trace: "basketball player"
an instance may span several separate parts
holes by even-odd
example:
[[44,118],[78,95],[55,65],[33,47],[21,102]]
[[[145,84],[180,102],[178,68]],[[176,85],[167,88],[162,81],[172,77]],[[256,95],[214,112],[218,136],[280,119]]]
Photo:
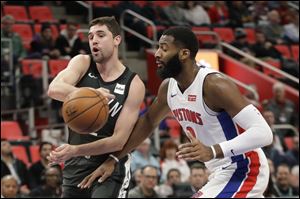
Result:
[[[158,71],[161,77],[165,79],[160,86],[156,99],[143,117],[139,118],[135,127],[122,151],[113,153],[116,158],[121,158],[131,151],[148,136],[165,116],[171,111],[178,121],[189,138],[191,143],[182,144],[178,153],[178,157],[188,160],[197,160],[205,163],[210,172],[209,182],[192,197],[220,197],[224,198],[231,197],[261,197],[268,184],[269,167],[261,147],[272,143],[272,131],[258,110],[244,99],[234,83],[216,71],[204,66],[197,66],[195,59],[198,48],[198,42],[196,37],[190,29],[181,27],[174,27],[165,31],[159,41],[159,47],[155,54]],[[116,160],[110,158],[96,170],[82,181],[79,186],[83,188],[89,187],[91,182],[101,176],[98,181],[102,182],[109,177],[114,168]],[[243,133],[238,133],[238,126],[243,129]]]
[[[97,183],[88,190],[81,190],[77,186],[83,178],[89,174],[105,161],[111,152],[121,150],[126,142],[138,118],[139,109],[145,94],[145,87],[139,76],[132,72],[119,61],[118,56],[118,47],[121,41],[120,28],[114,17],[104,17],[95,19],[90,22],[88,37],[91,53],[91,55],[78,55],[71,59],[66,69],[60,72],[56,78],[51,83],[47,94],[52,98],[63,102],[67,95],[80,87],[91,87],[96,89],[110,99],[109,104],[110,111],[108,120],[104,127],[98,131],[83,135],[69,130],[68,144],[62,146],[51,152],[49,159],[51,162],[55,162],[55,157],[75,149],[64,164],[63,177],[63,197],[78,197],[82,198],[91,197],[101,198],[116,197],[124,197],[128,186],[130,175],[129,160],[126,155],[122,158],[111,178],[105,183],[101,184]],[[97,150],[89,152],[89,156],[84,156],[85,151],[77,150],[77,146],[88,145],[97,139]]]

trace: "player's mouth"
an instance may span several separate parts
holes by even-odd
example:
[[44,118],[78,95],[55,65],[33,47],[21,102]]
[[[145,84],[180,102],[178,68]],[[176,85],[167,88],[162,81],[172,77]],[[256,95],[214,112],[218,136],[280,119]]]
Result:
[[156,61],[157,66],[158,68],[162,68],[164,66],[163,62],[159,61]]
[[98,53],[100,50],[98,48],[94,47],[93,46],[92,51],[94,54],[98,54]]

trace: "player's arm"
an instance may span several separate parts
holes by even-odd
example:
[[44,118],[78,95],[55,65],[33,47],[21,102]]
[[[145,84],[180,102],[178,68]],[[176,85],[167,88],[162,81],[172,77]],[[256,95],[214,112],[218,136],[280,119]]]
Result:
[[238,155],[253,150],[257,148],[263,147],[272,143],[273,139],[272,131],[267,123],[256,107],[251,104],[249,104],[241,94],[238,88],[232,81],[225,77],[219,74],[214,74],[207,76],[204,85],[204,97],[205,101],[209,107],[215,110],[225,110],[231,117],[235,123],[245,130],[243,133],[230,140],[214,145],[216,152],[216,158],[230,157],[234,155]]
[[52,98],[63,102],[66,96],[77,89],[75,86],[77,84],[89,67],[90,59],[88,55],[78,55],[74,57],[73,57],[68,64],[68,66],[57,75],[50,84],[48,90],[48,95]]
[[[154,128],[158,126],[160,121],[167,116],[170,111],[169,107],[167,103],[167,98],[168,80],[164,80],[160,86],[157,97],[148,110],[143,116],[139,118],[128,140],[123,149],[112,154],[119,159],[122,158],[133,150],[148,137],[150,136],[154,129]],[[84,178],[78,187],[85,188],[90,187],[95,180],[100,177],[99,182],[105,181],[112,173],[115,167],[116,160],[113,158],[109,158],[92,173]]]
[[76,147],[75,152],[76,156],[92,155],[96,155],[108,153],[121,150],[127,141],[130,134],[131,133],[138,118],[139,113],[141,104],[145,96],[145,88],[144,84],[138,76],[136,75],[133,80],[131,84],[128,96],[123,108],[117,120],[114,131],[113,135],[109,137],[91,143],[74,146]]
[[147,111],[143,116],[139,118],[127,142],[123,148],[122,151],[115,152],[114,155],[119,158],[123,158],[125,156],[133,150],[139,145],[148,137],[150,136],[153,131],[159,124],[161,120],[165,118],[170,111],[170,109],[167,103],[167,94],[168,84],[169,80],[167,79],[162,82],[162,83],[159,88],[157,97],[156,98]]
[[197,160],[205,162],[214,158],[214,150],[216,153],[216,158],[230,157],[237,155],[268,145],[272,142],[272,131],[264,119],[256,108],[248,103],[242,96],[237,87],[232,81],[219,74],[209,74],[204,81],[204,100],[210,109],[217,112],[226,111],[236,124],[237,124],[246,131],[230,140],[210,146],[206,146],[187,132],[186,132],[191,142],[179,146],[179,152],[177,152],[178,157],[188,160]]

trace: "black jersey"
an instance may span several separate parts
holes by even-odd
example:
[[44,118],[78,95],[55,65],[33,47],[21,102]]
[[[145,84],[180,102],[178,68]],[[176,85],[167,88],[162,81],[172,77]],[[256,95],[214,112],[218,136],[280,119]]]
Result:
[[[127,98],[130,86],[132,80],[136,74],[131,71],[127,66],[124,71],[118,78],[113,81],[109,82],[105,82],[101,77],[97,69],[96,64],[90,55],[90,64],[88,70],[75,87],[87,87],[98,88],[102,87],[108,89],[111,93],[115,95],[115,99],[109,100],[109,115],[107,123],[99,131],[88,134],[79,134],[73,131],[69,127],[69,134],[68,143],[72,145],[76,145],[83,144],[91,142],[111,136],[114,132],[115,124]],[[92,156],[78,157],[72,158],[65,162],[64,173],[64,184],[69,185],[76,185],[86,176],[96,169],[99,165],[103,163],[107,158],[108,154],[104,154],[102,155]],[[122,162],[127,160],[121,160]]]

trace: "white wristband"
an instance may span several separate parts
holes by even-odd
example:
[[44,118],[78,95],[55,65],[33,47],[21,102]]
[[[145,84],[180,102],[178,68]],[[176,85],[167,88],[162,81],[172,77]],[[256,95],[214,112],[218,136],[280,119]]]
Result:
[[109,157],[113,158],[117,163],[119,163],[119,159],[115,156],[113,154],[109,154]]
[[213,153],[213,159],[216,159],[216,152],[214,146],[213,145],[211,146],[210,147]]

